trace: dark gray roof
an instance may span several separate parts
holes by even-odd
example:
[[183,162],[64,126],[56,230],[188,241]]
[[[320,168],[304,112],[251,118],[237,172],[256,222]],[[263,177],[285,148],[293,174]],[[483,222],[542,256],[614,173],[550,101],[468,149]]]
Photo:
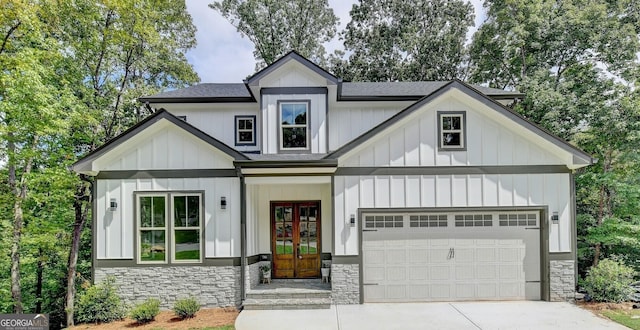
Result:
[[[384,97],[415,97],[419,98],[430,94],[450,82],[448,81],[419,81],[415,82],[346,82],[342,83],[341,97],[345,99],[353,98]],[[489,96],[498,96],[523,97],[522,93],[480,86],[472,85],[472,87]]]
[[[340,84],[338,99],[346,101],[351,100],[417,100],[432,93],[450,81],[421,81],[419,82],[345,82]],[[254,98],[245,84],[241,83],[205,83],[181,89],[175,90],[140,98],[141,102],[162,103],[217,102],[255,102]],[[495,99],[524,97],[522,93],[474,85],[470,85],[475,89]]]
[[224,100],[240,102],[243,101],[256,101],[244,83],[204,83],[180,89],[174,90],[140,98],[141,102],[189,102],[189,100],[198,100],[202,101],[213,100]]

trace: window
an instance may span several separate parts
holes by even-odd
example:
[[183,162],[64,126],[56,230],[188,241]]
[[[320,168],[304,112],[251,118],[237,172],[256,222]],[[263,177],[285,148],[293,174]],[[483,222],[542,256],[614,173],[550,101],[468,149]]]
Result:
[[137,194],[138,254],[138,262],[143,263],[166,263],[170,260],[175,263],[186,262],[202,262],[202,195],[198,193],[145,193]]
[[466,120],[465,112],[438,112],[439,150],[466,150],[466,136],[465,132]]
[[537,214],[533,213],[517,213],[513,214],[499,214],[499,224],[501,227],[512,226],[537,226]]
[[365,228],[403,228],[403,216],[398,216],[387,215],[383,216],[365,216]]
[[235,116],[235,130],[236,134],[235,139],[235,146],[250,145],[256,146],[255,131],[255,116]]
[[493,227],[493,216],[490,214],[475,214],[471,215],[470,213],[465,215],[455,215],[455,227]]
[[447,227],[447,215],[410,215],[410,227]]
[[307,150],[309,145],[308,140],[309,135],[308,132],[308,114],[309,102],[305,101],[306,102],[285,102],[279,103],[280,115],[280,150]]

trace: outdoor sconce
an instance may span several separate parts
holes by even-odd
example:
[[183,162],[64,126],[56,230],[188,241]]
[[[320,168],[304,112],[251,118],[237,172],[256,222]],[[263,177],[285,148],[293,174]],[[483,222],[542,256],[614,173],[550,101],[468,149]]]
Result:
[[220,208],[223,210],[225,210],[227,206],[227,204],[226,197],[222,196],[224,197],[221,197],[220,204]]
[[115,198],[111,198],[110,200],[109,209],[111,211],[116,211],[117,209],[117,202]]
[[350,223],[351,227],[355,227],[355,216],[356,215],[352,214],[350,216]]
[[559,223],[559,217],[558,212],[553,212],[553,213],[551,217],[552,223],[557,224]]

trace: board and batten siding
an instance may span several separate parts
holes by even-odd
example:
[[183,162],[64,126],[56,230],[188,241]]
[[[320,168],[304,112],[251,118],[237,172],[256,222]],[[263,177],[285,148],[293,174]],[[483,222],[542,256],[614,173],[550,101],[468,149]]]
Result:
[[375,103],[353,102],[345,102],[342,104],[330,107],[329,112],[329,150],[335,150],[391,117],[407,106],[412,102],[399,102],[393,103],[387,102],[385,107]]
[[[320,211],[321,221],[321,251],[327,253],[331,252],[332,246],[332,225],[331,190],[330,179],[326,178],[327,183],[313,184],[294,183],[284,184],[247,184],[247,255],[266,254],[271,253],[271,234],[270,203],[273,201],[320,201],[321,205]],[[287,181],[287,177],[281,177],[281,181]]]
[[[570,159],[558,153],[558,148],[523,128],[512,124],[509,119],[498,117],[499,114],[465,95],[459,98],[449,94],[439,98],[419,109],[400,125],[386,134],[382,133],[355,154],[347,156],[340,160],[340,166],[466,166],[527,165],[565,165]],[[438,142],[437,111],[466,111],[466,151],[438,151]]]
[[262,96],[262,130],[264,133],[262,143],[262,149],[264,154],[275,154],[279,153],[280,136],[279,114],[278,101],[310,101],[308,124],[309,124],[308,138],[310,143],[310,153],[327,153],[327,94],[267,94]]
[[[211,178],[159,178],[129,179],[100,179],[96,181],[95,201],[96,205],[95,226],[96,259],[134,259],[134,245],[136,241],[134,226],[136,220],[134,192],[144,192],[197,191],[204,193],[204,228],[205,234],[204,257],[240,257],[240,182],[238,178]],[[121,171],[215,169],[234,169],[233,158],[171,123],[162,119],[96,160],[98,171],[110,171],[112,176]],[[117,200],[118,206],[115,211],[108,210],[111,198]],[[228,202],[225,210],[220,209],[220,199],[224,196]]]
[[96,167],[101,171],[134,170],[194,169],[229,169],[234,168],[233,158],[172,124],[164,120],[155,124],[114,149],[96,161]]
[[[228,103],[220,104],[170,104],[162,105],[175,116],[186,116],[186,121],[204,132],[239,151],[244,152],[259,151],[261,143],[261,131],[259,107],[257,103],[250,103],[232,104]],[[235,146],[236,130],[235,116],[255,116],[255,132],[256,146]]]
[[[203,217],[205,234],[204,249],[206,258],[223,257],[240,257],[240,184],[238,178],[178,178],[176,179],[136,179],[114,180],[97,180],[96,187],[96,248],[96,259],[131,259],[135,258],[133,247],[136,241],[134,226],[136,220],[134,192],[203,191],[204,213]],[[110,198],[115,198],[119,205],[116,211],[108,211]],[[227,201],[227,207],[224,211],[219,207],[221,197],[225,197]]]
[[559,212],[559,224],[549,224],[549,252],[571,252],[571,239],[570,174],[566,173],[556,174],[508,174],[486,175],[431,175],[409,176],[336,176],[334,189],[335,199],[335,224],[336,248],[335,255],[358,255],[358,228],[349,226],[350,215],[358,216],[358,208],[432,208],[497,207],[548,206],[549,212]]

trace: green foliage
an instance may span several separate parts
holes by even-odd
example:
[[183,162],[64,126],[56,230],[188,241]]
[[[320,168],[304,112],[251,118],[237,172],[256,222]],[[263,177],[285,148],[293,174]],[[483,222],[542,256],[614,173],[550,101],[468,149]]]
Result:
[[461,76],[461,65],[466,56],[465,41],[468,28],[474,24],[473,6],[469,2],[460,0],[424,0],[410,1],[388,0],[361,1],[354,5],[350,13],[352,18],[342,35],[346,52],[350,54],[348,62],[341,67],[334,62],[334,72],[346,80],[373,81],[394,81],[449,80]]
[[137,305],[130,311],[129,316],[133,319],[139,323],[147,323],[153,321],[155,317],[159,312],[160,301],[154,298],[150,298]]
[[187,318],[191,318],[195,316],[196,312],[200,309],[200,305],[195,298],[191,297],[177,300],[174,305],[173,310],[176,316],[182,319]]
[[591,268],[588,273],[583,282],[584,288],[594,301],[601,302],[620,302],[627,301],[633,291],[630,285],[634,279],[635,272],[632,268],[625,265],[624,262],[611,259],[602,259],[598,265]]
[[277,1],[265,0],[221,0],[208,5],[213,9],[217,11],[231,23],[241,34],[249,39],[255,45],[254,56],[257,61],[256,71],[270,64],[289,51],[294,50],[314,62],[321,65],[326,62],[326,51],[322,43],[332,40],[336,33],[336,27],[339,21],[330,7],[327,0],[318,0],[314,1],[302,0]]
[[112,277],[108,277],[102,282],[89,287],[86,291],[80,294],[76,306],[75,315],[77,321],[87,323],[98,323],[109,322],[122,319],[126,314],[126,307],[117,293],[114,285],[115,279]]

